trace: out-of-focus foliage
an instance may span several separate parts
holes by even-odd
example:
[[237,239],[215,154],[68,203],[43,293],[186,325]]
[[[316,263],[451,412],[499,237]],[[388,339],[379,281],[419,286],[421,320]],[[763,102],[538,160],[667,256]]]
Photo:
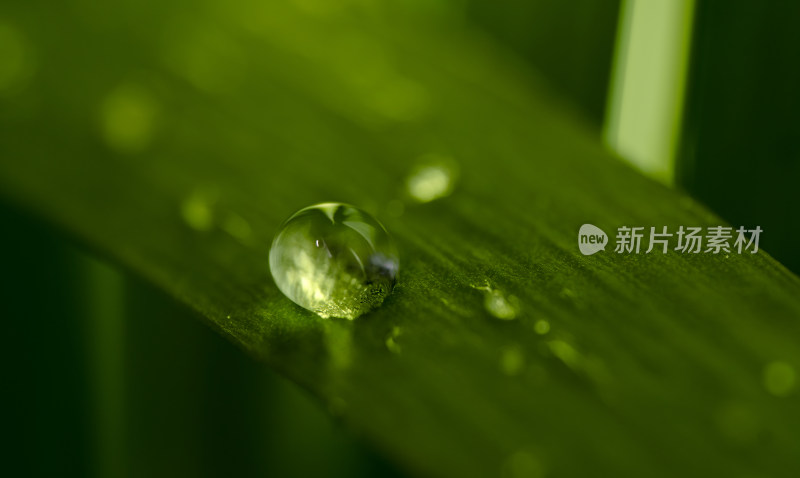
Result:
[[566,2],[555,0],[502,0],[494,1],[472,0],[466,2],[469,19],[486,29],[495,37],[514,50],[539,70],[557,92],[573,100],[598,127],[603,120],[612,62],[620,4],[619,0],[574,0]]
[[282,477],[331,476],[397,476],[396,470],[335,422],[301,390],[252,360],[200,322],[188,308],[129,275],[124,275],[74,249],[52,231],[17,212],[0,206],[0,222],[12,233],[0,236],[0,245],[10,253],[3,261],[0,298],[6,341],[0,356],[9,365],[4,376],[5,390],[0,405],[12,412],[3,425],[9,439],[2,449],[6,476],[112,477],[161,477],[278,476]]
[[731,222],[761,225],[772,237],[771,253],[794,272],[800,271],[800,249],[796,246],[800,233],[800,216],[795,205],[800,204],[800,144],[798,140],[800,100],[797,86],[800,82],[800,30],[796,27],[800,14],[800,5],[795,2],[751,2],[740,0],[724,3],[699,0],[697,11],[682,152],[678,166],[678,176],[683,187]]

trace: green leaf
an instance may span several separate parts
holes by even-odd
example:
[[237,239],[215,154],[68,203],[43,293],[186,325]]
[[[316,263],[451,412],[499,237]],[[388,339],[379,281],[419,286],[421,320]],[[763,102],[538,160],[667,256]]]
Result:
[[[586,257],[579,254],[575,238],[581,224],[592,223],[609,232],[620,226],[711,226],[722,221],[684,195],[649,181],[611,157],[580,117],[552,95],[536,73],[492,42],[451,18],[396,5],[355,8],[308,2],[286,4],[183,7],[179,4],[142,9],[135,4],[82,16],[61,5],[35,27],[20,19],[14,33],[38,67],[24,88],[7,97],[0,130],[0,183],[5,196],[54,223],[181,300],[241,348],[311,392],[336,415],[412,470],[439,476],[569,476],[780,475],[796,468],[796,431],[800,423],[792,377],[800,363],[797,345],[800,281],[766,254],[618,255],[610,250]],[[377,214],[400,244],[401,264],[398,286],[382,307],[354,321],[324,320],[286,300],[270,279],[267,264],[268,245],[284,219],[302,206],[329,200],[350,202]],[[406,177],[431,156],[459,170],[452,195],[426,203],[415,202],[406,189]]]

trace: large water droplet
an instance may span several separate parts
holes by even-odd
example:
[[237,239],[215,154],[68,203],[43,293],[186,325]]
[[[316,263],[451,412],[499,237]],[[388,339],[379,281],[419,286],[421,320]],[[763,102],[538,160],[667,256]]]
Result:
[[269,258],[271,273],[279,289],[294,302],[324,318],[331,317],[353,319],[380,305],[393,288],[399,264],[397,251],[390,236],[382,225],[369,214],[352,206],[340,203],[324,203],[302,209],[288,219],[273,241]]

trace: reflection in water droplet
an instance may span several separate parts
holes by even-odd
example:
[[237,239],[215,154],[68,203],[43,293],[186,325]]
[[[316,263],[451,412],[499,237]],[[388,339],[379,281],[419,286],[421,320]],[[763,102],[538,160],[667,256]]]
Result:
[[184,199],[181,205],[181,213],[184,220],[189,226],[198,231],[209,231],[213,226],[213,206],[217,198],[215,190],[205,190],[197,189]]
[[135,153],[143,151],[151,143],[155,130],[155,125],[159,108],[157,102],[149,91],[141,86],[130,84],[125,84],[117,87],[106,97],[101,106],[100,115],[103,137],[110,148],[122,153]]
[[448,196],[453,191],[458,173],[458,166],[451,158],[430,155],[422,158],[420,162],[412,171],[406,181],[406,188],[409,195],[418,202],[424,203]]
[[548,321],[541,319],[534,324],[534,329],[537,334],[542,335],[547,334],[550,330],[550,325]]
[[0,96],[13,93],[25,85],[33,74],[34,66],[33,54],[30,46],[20,31],[14,27],[0,20]]
[[302,209],[287,220],[273,241],[269,256],[270,270],[278,288],[295,303],[324,317],[336,317],[352,319],[380,305],[393,289],[399,264],[398,255],[391,237],[377,220],[362,210],[342,203],[324,203]]
[[780,361],[773,361],[764,368],[763,375],[763,381],[765,389],[773,395],[780,397],[786,396],[794,390],[795,382],[795,373],[794,369],[790,364]]
[[385,344],[389,351],[395,354],[400,354],[401,348],[397,341],[397,340],[401,333],[400,327],[394,326],[389,334],[386,339]]
[[500,368],[503,373],[510,376],[518,375],[523,370],[525,363],[525,358],[522,350],[518,345],[514,345],[503,348],[501,357]]

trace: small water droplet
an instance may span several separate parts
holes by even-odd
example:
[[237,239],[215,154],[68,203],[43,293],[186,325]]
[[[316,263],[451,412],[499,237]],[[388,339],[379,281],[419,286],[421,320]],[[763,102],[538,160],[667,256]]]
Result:
[[503,320],[512,320],[516,318],[519,308],[519,302],[516,296],[512,295],[507,295],[502,292],[487,285],[482,287],[475,287],[485,292],[484,306],[489,313],[496,318]]
[[516,296],[512,295],[506,295],[500,290],[493,288],[487,283],[481,286],[472,285],[473,288],[484,291],[485,295],[484,300],[484,306],[489,313],[496,318],[503,320],[511,320],[515,319],[519,310],[519,302]]
[[550,329],[550,325],[548,321],[543,319],[539,319],[534,325],[534,329],[537,334],[542,335],[546,334],[548,333]]
[[763,375],[763,383],[766,390],[773,395],[780,397],[787,396],[793,389],[795,385],[795,369],[790,365],[781,361],[773,361],[764,368]]
[[495,317],[502,320],[512,320],[516,318],[517,314],[517,298],[512,295],[506,296],[500,291],[494,290],[489,293],[487,293],[484,304],[487,310]]
[[391,238],[383,226],[369,214],[355,207],[340,203],[324,203],[302,209],[288,219],[273,241],[269,256],[270,270],[278,288],[295,303],[324,317],[335,317],[353,319],[380,305],[393,289],[399,265],[398,254]]
[[401,334],[401,330],[399,326],[394,326],[389,334],[386,339],[385,344],[389,351],[395,354],[400,354],[401,348],[397,341],[398,338]]
[[411,198],[421,203],[429,202],[449,195],[453,192],[458,173],[458,165],[450,158],[433,155],[428,155],[423,157],[409,175],[406,181],[406,189]]
[[501,371],[506,375],[512,376],[517,375],[524,369],[525,359],[522,349],[517,345],[513,345],[504,348],[501,355],[500,366]]

